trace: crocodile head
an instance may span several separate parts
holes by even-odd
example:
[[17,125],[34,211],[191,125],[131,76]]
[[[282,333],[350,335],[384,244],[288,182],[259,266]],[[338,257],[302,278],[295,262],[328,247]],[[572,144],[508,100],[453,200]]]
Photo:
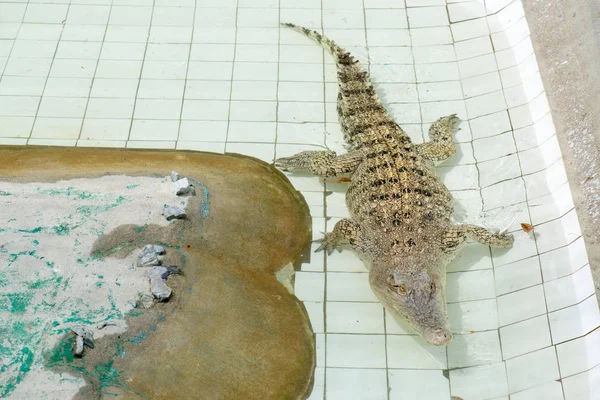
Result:
[[415,271],[414,269],[397,268],[391,269],[382,269],[387,272],[376,272],[383,270],[378,268],[371,268],[370,283],[373,290],[388,311],[404,320],[428,342],[434,345],[441,346],[447,345],[452,338],[447,315],[447,308],[445,298],[445,274],[430,273],[426,270]]

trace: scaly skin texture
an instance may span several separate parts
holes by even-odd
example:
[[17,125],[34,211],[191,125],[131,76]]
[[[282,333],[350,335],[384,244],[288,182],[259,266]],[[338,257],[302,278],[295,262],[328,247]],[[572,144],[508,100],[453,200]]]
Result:
[[385,110],[375,92],[367,74],[350,54],[330,40],[316,32],[290,24],[282,24],[308,36],[319,43],[333,55],[338,69],[339,94],[337,106],[340,124],[349,148],[347,154],[337,156],[333,151],[307,151],[276,160],[275,165],[285,170],[308,170],[320,176],[336,176],[342,174],[353,174],[345,197],[351,218],[338,221],[331,233],[326,233],[318,250],[325,250],[330,254],[335,250],[350,247],[360,255],[369,268],[369,279],[371,288],[389,312],[402,318],[430,343],[436,345],[446,345],[452,338],[449,326],[445,297],[446,266],[467,239],[496,247],[512,247],[512,235],[491,232],[484,228],[470,225],[452,225],[450,219],[453,212],[453,198],[436,174],[433,163],[444,160],[456,152],[451,136],[458,120],[455,114],[441,118],[432,125],[429,131],[430,141],[416,146]]

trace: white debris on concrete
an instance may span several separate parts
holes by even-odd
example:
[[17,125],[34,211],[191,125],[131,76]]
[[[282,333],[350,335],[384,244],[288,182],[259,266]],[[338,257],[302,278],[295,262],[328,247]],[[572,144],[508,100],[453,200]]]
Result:
[[165,250],[163,246],[157,245],[146,245],[138,255],[138,266],[141,267],[157,266],[162,264],[162,255],[165,254]]
[[71,330],[76,335],[75,340],[76,344],[73,352],[76,357],[82,357],[84,350],[84,345],[92,349],[94,348],[93,335],[93,331],[89,330],[82,326],[78,326],[76,327],[72,327]]
[[188,179],[187,178],[183,178],[176,181],[172,184],[173,191],[175,194],[179,196],[189,194],[192,189],[191,185]]
[[172,183],[178,181],[180,178],[180,174],[178,172],[174,171],[172,171],[170,176],[171,176]]
[[172,293],[172,289],[167,285],[165,279],[163,279],[163,275],[168,276],[169,274],[167,268],[160,266],[156,266],[146,273],[146,275],[150,280],[151,291],[154,297],[160,302],[165,301],[169,299]]
[[154,305],[154,297],[150,295],[146,294],[142,294],[139,299],[139,304],[142,308],[147,309],[152,308]]
[[182,219],[186,218],[186,212],[181,209],[177,207],[173,206],[171,206],[164,208],[163,213],[163,214],[168,222],[174,219]]

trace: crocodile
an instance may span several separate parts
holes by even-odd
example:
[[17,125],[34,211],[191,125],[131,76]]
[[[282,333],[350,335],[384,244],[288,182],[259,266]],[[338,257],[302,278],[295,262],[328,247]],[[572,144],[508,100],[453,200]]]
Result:
[[352,176],[345,196],[350,218],[338,220],[332,231],[325,234],[317,251],[325,250],[329,254],[349,247],[359,255],[369,270],[370,287],[388,312],[404,321],[431,345],[444,346],[451,342],[452,336],[447,314],[446,295],[446,266],[469,239],[491,247],[508,248],[513,245],[513,235],[503,232],[496,232],[472,224],[456,224],[451,221],[453,210],[453,196],[436,174],[434,166],[456,153],[453,135],[460,120],[455,114],[442,117],[431,125],[428,132],[430,141],[415,145],[402,128],[394,121],[380,101],[367,73],[350,53],[320,33],[289,23],[283,25],[304,34],[318,43],[333,56],[337,68],[338,88],[337,111],[347,150],[343,155],[327,150],[305,151],[275,160],[275,166],[285,171],[308,171],[323,177]]

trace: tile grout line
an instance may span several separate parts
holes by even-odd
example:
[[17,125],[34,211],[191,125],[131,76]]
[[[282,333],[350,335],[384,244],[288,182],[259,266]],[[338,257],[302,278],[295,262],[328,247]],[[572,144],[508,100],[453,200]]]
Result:
[[[104,30],[103,39],[100,43],[101,43],[96,64],[94,69],[94,73],[91,80],[85,107],[81,120],[81,123],[78,136],[76,140],[76,147],[78,147],[81,137],[89,105],[91,98],[92,90],[93,90],[97,72],[99,67],[102,56],[102,51],[104,47],[106,37],[108,30],[110,18],[111,17],[114,0],[111,0],[109,8],[108,16],[106,21],[106,25]],[[133,114],[132,119],[133,121]]]
[[231,124],[231,117],[232,101],[234,80],[235,64],[236,60],[237,46],[238,24],[239,8],[239,0],[236,0],[235,10],[234,31],[233,56],[231,63],[231,74],[230,81],[229,100],[227,118],[227,126],[226,130],[225,143],[223,153],[226,153],[227,151],[229,135]]
[[131,135],[135,118],[135,114],[138,98],[139,91],[141,84],[143,76],[144,67],[148,51],[148,47],[150,42],[150,38],[152,30],[152,23],[154,18],[155,6],[156,0],[152,0],[152,11],[149,24],[148,31],[146,38],[145,48],[140,68],[139,77],[136,90],[130,121],[127,140],[126,141],[126,146],[127,148],[131,139]]
[[186,97],[187,86],[188,80],[191,57],[192,50],[194,43],[194,36],[197,5],[198,0],[194,0],[193,16],[192,21],[192,27],[186,67],[186,71],[184,80],[184,84],[180,109],[179,117],[179,121],[176,140],[175,141],[175,148],[177,149],[179,144],[179,140],[181,131],[181,127],[183,122],[183,114]]
[[[56,47],[47,73],[45,77],[44,86],[41,93],[31,129],[29,136],[27,139],[26,145],[29,145],[32,138],[33,132],[37,122],[38,118],[39,111],[41,107],[42,101],[44,97],[43,95],[46,89],[47,84],[50,77],[56,56],[60,43],[63,34],[66,26],[65,24],[60,24],[62,25],[60,34],[58,39],[56,43]],[[65,17],[65,22],[68,17],[70,11],[71,5],[71,1],[69,1],[66,12]],[[29,7],[29,1],[28,3]]]
[[275,133],[273,155],[273,163],[277,156],[277,151],[279,135],[279,97],[280,75],[281,53],[281,7],[278,7],[278,19],[277,42],[277,70],[276,72],[277,76],[275,98],[276,105],[275,108]]

